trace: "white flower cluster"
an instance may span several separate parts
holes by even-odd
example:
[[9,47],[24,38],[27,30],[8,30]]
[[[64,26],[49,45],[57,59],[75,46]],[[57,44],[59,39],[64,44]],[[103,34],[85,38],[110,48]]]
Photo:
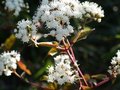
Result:
[[54,58],[55,63],[55,67],[51,66],[48,68],[48,82],[52,82],[57,81],[57,82],[59,85],[63,85],[63,84],[68,82],[69,83],[74,83],[77,79],[78,81],[78,74],[76,72],[78,71],[73,70],[73,69],[70,64],[71,64],[71,62],[69,56],[67,55],[61,54],[63,55],[59,55]]
[[5,3],[5,9],[8,9],[10,11],[14,11],[14,15],[17,16],[19,15],[19,13],[22,9],[23,8],[29,8],[28,4],[26,3],[25,5],[24,0],[6,0],[2,3]]
[[99,7],[98,4],[97,4],[93,2],[90,2],[86,1],[82,3],[82,7],[83,7],[86,13],[84,15],[85,17],[89,18],[93,19],[92,18],[96,21],[101,22],[101,17],[104,17],[104,10],[103,12],[102,7]]
[[20,54],[14,51],[10,51],[12,52],[5,52],[0,55],[0,75],[4,74],[3,73],[3,71],[6,76],[10,76],[13,71],[13,70],[17,69],[17,63],[16,65],[17,61],[21,60],[20,59]]
[[119,73],[120,75],[120,50],[118,50],[117,54],[116,52],[117,56],[114,56],[111,61],[111,66],[109,66],[108,72],[109,72],[111,76],[112,74],[115,78]]
[[97,6],[99,5],[95,4],[97,3],[93,3],[87,2],[81,3],[77,0],[54,0],[50,1],[46,0],[42,0],[42,3],[40,7],[39,6],[36,13],[33,17],[33,21],[36,22],[40,21],[44,23],[45,23],[46,26],[49,30],[50,28],[50,33],[49,33],[46,35],[45,36],[49,35],[54,36],[55,36],[58,41],[61,41],[63,37],[67,37],[68,36],[75,31],[73,29],[73,26],[70,25],[70,19],[73,18],[77,18],[81,20],[83,20],[85,15],[88,15],[89,13],[89,18],[94,18],[94,20],[102,21],[101,20],[101,18],[104,17],[104,11],[100,9],[102,8]]
[[[16,37],[22,40],[23,42],[29,42],[29,41],[32,37],[34,37],[36,34],[37,33],[37,29],[34,23],[34,25],[32,21],[29,20],[25,20],[23,19],[22,21],[20,21],[17,23],[17,29],[14,30],[15,33],[16,33]],[[18,30],[17,30],[18,29]]]

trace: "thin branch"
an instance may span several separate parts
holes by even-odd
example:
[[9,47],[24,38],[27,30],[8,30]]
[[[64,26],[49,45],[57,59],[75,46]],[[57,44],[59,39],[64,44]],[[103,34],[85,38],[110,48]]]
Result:
[[41,46],[43,46],[55,48],[59,50],[65,51],[65,48],[63,48],[58,45],[51,43],[53,42],[47,42],[49,43],[45,42],[40,42],[40,43],[35,40],[32,38],[31,37],[31,41],[35,44],[36,47]]
[[71,45],[70,44],[69,40],[67,38],[67,43],[69,44],[71,53],[72,53],[73,59],[74,59],[73,62],[79,73],[83,79],[86,85],[88,86],[88,84],[84,77],[83,73],[82,72],[78,66],[76,62],[76,59]]
[[107,77],[102,81],[100,82],[95,86],[91,88],[94,88],[98,87],[106,83],[111,80],[109,77]]
[[[84,76],[78,66],[75,61],[76,60],[74,54],[72,50],[72,55],[71,54],[69,50],[69,49],[66,48],[66,44],[64,40],[63,41],[64,46],[66,50],[66,51],[68,54],[72,62],[76,68],[78,72],[78,73],[82,78],[85,84],[88,86],[87,82],[84,77]],[[72,49],[72,47],[70,48]]]

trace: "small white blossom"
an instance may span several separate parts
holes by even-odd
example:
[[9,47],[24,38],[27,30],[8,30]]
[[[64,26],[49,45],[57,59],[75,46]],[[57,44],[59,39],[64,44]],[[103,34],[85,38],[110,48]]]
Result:
[[1,76],[3,72],[6,76],[10,76],[13,71],[13,70],[17,69],[17,61],[21,60],[20,59],[20,54],[16,52],[14,50],[10,52],[5,52],[0,55],[0,74]]
[[73,32],[74,34],[74,29],[72,25],[70,25],[70,19],[73,18],[78,18],[79,20],[83,20],[87,17],[84,16],[86,16],[93,20],[98,20],[96,21],[100,22],[102,17],[104,17],[104,12],[100,6],[99,8],[97,4],[92,2],[90,3],[91,2],[86,2],[80,3],[79,0],[50,0],[52,1],[48,0],[42,0],[41,6],[39,6],[34,16],[33,17],[33,22],[39,22],[39,21],[43,22],[50,31],[49,33],[45,34],[45,36],[49,36],[49,35],[53,36],[59,41],[60,41],[64,38],[62,37],[67,37],[71,35]]
[[[23,42],[29,42],[30,39],[33,37],[34,38],[36,36],[36,33],[37,33],[37,28],[36,28],[35,24],[32,23],[32,21],[29,20],[24,20],[24,19],[22,21],[20,21],[17,23],[17,29],[14,30],[14,32],[16,33],[15,35],[16,35],[17,38],[21,39]],[[19,29],[17,30],[17,29]]]
[[102,7],[98,6],[99,5],[93,2],[90,2],[86,1],[82,3],[82,6],[85,11],[85,16],[88,18],[92,18],[97,21],[100,22],[101,22],[101,18],[104,17],[104,10],[103,12]]
[[26,8],[24,7],[29,8],[28,4],[26,4],[25,5],[24,0],[6,0],[4,1],[5,5],[5,9],[8,9],[10,11],[14,11],[14,15],[17,16],[18,16],[20,11],[22,11],[22,8]]
[[46,27],[49,29],[54,29],[50,31],[51,32],[47,34],[55,37],[56,37],[57,40],[60,41],[64,38],[63,37],[71,36],[69,35],[74,32],[73,28],[70,24],[70,17],[83,17],[81,16],[82,14],[80,11],[80,10],[83,11],[80,9],[81,5],[79,5],[79,1],[77,0],[53,0],[55,1],[42,0],[42,3],[40,7],[38,7],[37,11],[33,18],[33,21],[36,22],[40,21],[44,23],[45,23]]
[[109,72],[111,76],[112,74],[115,78],[119,73],[120,75],[120,50],[118,50],[116,54],[118,55],[116,56],[114,56],[111,61],[111,66],[109,66],[108,72]]
[[63,85],[63,84],[68,82],[69,83],[74,83],[78,78],[78,74],[75,72],[77,71],[72,68],[70,59],[68,55],[64,54],[61,55],[59,55],[54,58],[55,66],[55,67],[52,66],[48,67],[48,82],[52,82],[56,81],[59,85]]

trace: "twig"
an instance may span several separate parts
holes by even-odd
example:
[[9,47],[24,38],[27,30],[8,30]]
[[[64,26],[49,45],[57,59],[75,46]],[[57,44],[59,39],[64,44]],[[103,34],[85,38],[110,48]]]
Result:
[[[72,47],[70,46],[71,53],[70,53],[69,49],[66,48],[66,44],[64,40],[63,41],[64,46],[66,50],[66,51],[68,54],[72,62],[76,68],[78,72],[78,73],[82,78],[85,84],[88,86],[87,82],[84,77],[81,71],[75,61],[76,61],[73,51]],[[70,54],[72,53],[72,55]],[[69,44],[70,44],[70,43],[69,42]]]
[[74,60],[73,61],[73,62],[79,73],[83,79],[86,85],[88,86],[87,81],[85,79],[83,74],[78,66],[76,62],[76,59],[71,45],[70,44],[69,40],[67,38],[67,43],[69,44],[70,50],[72,54]]
[[[35,40],[32,38],[31,37],[31,41],[35,44],[36,47],[41,46],[43,46],[55,48],[59,50],[65,51],[65,48],[63,48],[58,45],[53,44],[52,42],[48,44],[44,42],[40,42],[40,43]],[[43,45],[43,43],[44,43],[44,44]]]
[[91,88],[94,88],[98,87],[108,82],[110,79],[111,78],[107,77],[102,81],[100,82],[95,86]]

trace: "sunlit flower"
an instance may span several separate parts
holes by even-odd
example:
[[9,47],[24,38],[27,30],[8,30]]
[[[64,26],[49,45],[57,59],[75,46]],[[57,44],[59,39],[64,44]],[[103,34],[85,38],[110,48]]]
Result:
[[49,33],[45,34],[45,37],[50,35],[51,36],[55,37],[58,41],[60,41],[64,38],[62,37],[67,37],[71,35],[73,32],[74,34],[74,29],[72,25],[70,23],[70,19],[73,18],[78,18],[78,19],[83,21],[83,20],[87,18],[98,21],[99,22],[100,22],[102,17],[104,17],[104,12],[101,7],[100,7],[95,3],[91,2],[90,4],[90,2],[86,2],[80,3],[79,0],[51,0],[53,1],[46,0],[42,0],[42,1],[41,5],[38,8],[34,16],[33,17],[33,22],[39,22],[39,21],[43,22],[46,26],[46,28],[50,30]]
[[69,56],[65,54],[66,55],[63,54],[61,55],[59,55],[54,58],[55,66],[55,67],[52,66],[48,67],[48,82],[52,82],[56,81],[59,85],[63,85],[65,83],[73,83],[78,79],[78,75],[71,65],[71,62]]
[[93,2],[90,2],[86,1],[82,3],[82,6],[85,11],[85,17],[93,19],[99,22],[101,22],[101,18],[104,17],[104,11],[103,11],[101,6],[97,6],[99,5]]
[[22,39],[20,40],[24,42],[29,42],[29,40],[33,37],[35,37],[37,32],[37,28],[36,28],[35,24],[31,23],[33,22],[29,20],[26,20],[22,19],[24,20],[18,22],[17,25],[17,29],[14,30],[15,34],[18,39]]
[[[79,1],[77,0],[56,0],[48,2],[48,0],[43,1],[45,0],[43,0],[42,3],[43,4],[39,7],[38,8],[36,13],[33,18],[33,21],[36,22],[40,21],[44,23],[45,23],[46,27],[46,28],[50,29],[50,33],[47,34],[55,37],[56,37],[57,40],[60,41],[64,38],[63,37],[71,36],[69,35],[74,32],[73,28],[70,24],[70,18],[73,17],[82,17],[82,13],[79,11],[81,11],[80,7],[82,6],[79,5]],[[46,34],[45,35],[46,37]]]
[[109,72],[111,76],[112,74],[115,78],[119,73],[120,75],[120,50],[118,50],[116,54],[118,55],[116,56],[114,56],[111,61],[111,66],[109,66],[108,72]]
[[0,55],[0,74],[1,76],[3,72],[6,76],[10,76],[13,71],[13,70],[17,69],[17,61],[21,60],[20,59],[20,54],[13,50],[14,51],[9,52],[5,52]]

